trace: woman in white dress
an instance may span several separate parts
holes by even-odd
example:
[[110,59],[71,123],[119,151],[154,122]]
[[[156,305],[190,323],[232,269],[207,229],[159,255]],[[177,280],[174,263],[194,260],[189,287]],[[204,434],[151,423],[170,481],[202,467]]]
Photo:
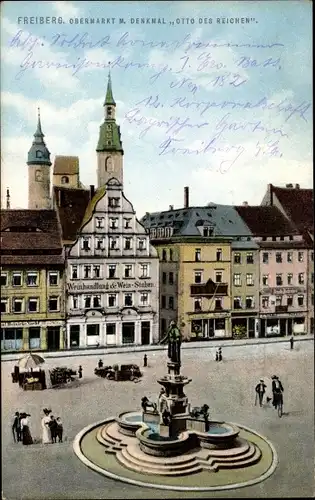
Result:
[[44,412],[44,416],[41,421],[42,431],[42,442],[43,444],[47,444],[51,443],[51,437],[49,424],[50,420],[50,416],[51,410],[45,408],[43,411]]

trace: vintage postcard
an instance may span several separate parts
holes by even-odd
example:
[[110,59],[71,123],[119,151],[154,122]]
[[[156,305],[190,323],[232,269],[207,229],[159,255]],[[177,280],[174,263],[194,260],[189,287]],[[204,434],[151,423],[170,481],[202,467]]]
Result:
[[1,2],[1,255],[2,495],[5,500],[190,498],[225,497],[261,498],[314,496],[314,231],[312,101],[312,4],[308,1],[178,1],[41,1]]

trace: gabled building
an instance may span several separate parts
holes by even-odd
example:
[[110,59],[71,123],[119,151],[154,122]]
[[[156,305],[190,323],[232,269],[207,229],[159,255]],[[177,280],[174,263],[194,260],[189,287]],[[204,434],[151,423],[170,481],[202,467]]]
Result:
[[79,173],[79,158],[75,156],[63,156],[57,155],[55,158],[53,168],[53,186],[59,186],[69,188],[83,188],[80,182]]
[[[71,225],[66,214],[65,203],[61,201],[59,211],[64,236],[69,243],[76,233],[75,241],[67,250],[67,334],[69,347],[77,347],[119,345],[152,344],[158,340],[159,314],[159,273],[157,252],[150,243],[144,228],[137,219],[134,208],[123,193],[123,151],[119,127],[116,123],[115,116],[116,105],[113,97],[110,77],[104,105],[105,117],[101,126],[97,150],[97,169],[98,187],[95,194],[91,186],[89,201],[79,227],[76,227],[80,217]],[[55,188],[55,198],[58,206],[59,188]],[[82,211],[85,202],[81,201]],[[71,211],[69,206],[69,216],[71,219]]]
[[308,311],[307,296],[307,274],[308,264],[307,260],[308,246],[300,231],[290,222],[276,206],[237,206],[237,211],[251,231],[260,249],[260,274],[259,278],[260,284],[260,336],[265,337],[275,335],[283,335],[302,334],[307,332],[307,315]]
[[53,205],[58,214],[59,219],[62,231],[62,241],[66,249],[76,241],[78,232],[81,226],[88,204],[94,195],[94,185],[88,190],[81,188],[54,186],[53,189]]
[[1,350],[55,350],[62,349],[65,345],[65,312],[64,259],[60,229],[56,212],[52,210],[1,210]]

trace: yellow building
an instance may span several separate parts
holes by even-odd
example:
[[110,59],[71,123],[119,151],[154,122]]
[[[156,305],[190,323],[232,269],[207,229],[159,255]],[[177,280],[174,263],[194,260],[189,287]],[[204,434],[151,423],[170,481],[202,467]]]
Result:
[[64,279],[64,261],[60,230],[56,212],[52,210],[1,210],[1,349],[5,351],[30,350],[56,350],[64,348],[65,328]]

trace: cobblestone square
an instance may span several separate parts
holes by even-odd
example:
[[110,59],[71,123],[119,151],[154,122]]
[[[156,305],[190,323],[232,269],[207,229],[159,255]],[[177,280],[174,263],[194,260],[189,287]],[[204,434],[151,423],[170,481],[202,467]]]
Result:
[[[12,361],[2,361],[2,487],[4,497],[9,500],[27,499],[122,498],[169,498],[181,496],[188,498],[208,497],[210,493],[180,493],[148,489],[113,481],[97,474],[86,467],[77,459],[72,449],[72,442],[77,433],[84,427],[94,422],[116,415],[125,410],[139,410],[141,396],[155,397],[160,389],[155,379],[166,372],[166,351],[149,352],[147,368],[143,368],[143,353],[115,354],[103,356],[92,356],[47,359],[44,367],[65,366],[76,368],[81,364],[83,368],[83,378],[64,388],[25,392],[11,382]],[[279,464],[274,474],[264,482],[247,488],[211,493],[214,497],[312,497],[314,492],[314,345],[312,341],[296,342],[293,352],[287,344],[276,344],[223,347],[223,363],[214,362],[215,347],[184,350],[182,354],[182,372],[193,380],[185,389],[192,406],[209,403],[211,418],[245,425],[260,433],[272,442],[278,452]],[[31,416],[31,434],[36,441],[40,439],[40,420],[43,407],[51,407],[54,415],[61,417],[64,425],[65,443],[50,445],[35,444],[28,447],[13,443],[11,430],[12,418],[15,411],[27,411]],[[106,365],[131,362],[139,364],[145,374],[139,383],[107,381],[94,376],[94,370],[100,357]],[[271,394],[271,378],[272,374],[278,374],[284,386],[284,416],[280,419],[271,405],[255,406],[255,385],[262,377],[268,386],[267,395]]]

